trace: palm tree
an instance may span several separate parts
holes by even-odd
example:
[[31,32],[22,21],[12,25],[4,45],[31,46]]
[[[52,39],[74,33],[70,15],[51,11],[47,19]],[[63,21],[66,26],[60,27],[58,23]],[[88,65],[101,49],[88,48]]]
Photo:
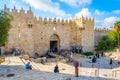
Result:
[[120,38],[119,40],[120,36],[120,21],[118,21],[114,23],[114,28],[118,33],[118,48],[119,46]]

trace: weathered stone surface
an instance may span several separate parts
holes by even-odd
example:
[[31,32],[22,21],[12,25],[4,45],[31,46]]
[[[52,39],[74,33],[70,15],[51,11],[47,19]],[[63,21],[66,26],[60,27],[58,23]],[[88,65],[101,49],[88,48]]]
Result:
[[12,27],[10,31],[9,32],[9,36],[8,41],[6,45],[6,46],[11,47],[18,47],[18,46],[27,53],[28,53],[31,55],[32,55],[36,52],[40,54],[44,54],[45,53],[49,50],[50,50],[50,41],[57,41],[57,48],[58,50],[63,49],[68,49],[68,51],[71,47],[73,45],[78,44],[76,45],[81,45],[84,52],[89,51],[93,51],[94,49],[94,19],[81,17],[79,18],[74,19],[70,20],[61,20],[54,18],[56,19],[51,19],[43,18],[45,19],[39,18],[38,21],[32,12],[31,9],[26,12],[28,13],[24,13],[24,12],[23,8],[20,12],[17,12],[17,10],[9,11],[8,8],[5,8],[5,11],[9,13],[13,16],[14,19],[13,20],[11,23]]

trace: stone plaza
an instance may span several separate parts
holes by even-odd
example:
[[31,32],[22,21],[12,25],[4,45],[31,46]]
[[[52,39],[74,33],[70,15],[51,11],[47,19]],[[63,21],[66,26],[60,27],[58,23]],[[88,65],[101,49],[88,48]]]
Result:
[[[91,59],[83,57],[79,55],[73,55],[73,58],[77,58],[79,62],[79,77],[75,77],[75,75],[73,63],[54,62],[49,62],[44,64],[38,63],[31,61],[30,61],[33,68],[32,70],[26,70],[25,67],[25,63],[26,63],[30,60],[26,60],[22,58],[13,56],[7,57],[5,58],[5,62],[0,65],[0,80],[120,80],[120,68],[114,60],[112,67],[112,70],[111,67],[109,64],[109,58],[105,57],[100,57],[94,65],[93,67],[92,64]],[[60,73],[55,73],[53,72],[55,64],[58,64]],[[11,77],[7,77],[8,74],[13,74],[15,75]]]

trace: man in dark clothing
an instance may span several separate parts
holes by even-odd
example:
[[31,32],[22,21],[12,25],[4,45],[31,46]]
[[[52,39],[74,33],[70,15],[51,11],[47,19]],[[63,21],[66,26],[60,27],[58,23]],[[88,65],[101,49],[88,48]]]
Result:
[[112,69],[112,65],[113,61],[111,58],[109,64],[111,65],[111,69]]
[[59,73],[59,69],[57,64],[54,68],[54,72],[57,73]]
[[92,62],[95,63],[96,62],[96,58],[95,55],[92,59]]
[[100,57],[98,53],[97,56],[98,59]]
[[102,58],[104,55],[103,51],[101,54]]
[[108,64],[112,65],[112,61],[113,63],[112,59],[110,59],[110,63]]

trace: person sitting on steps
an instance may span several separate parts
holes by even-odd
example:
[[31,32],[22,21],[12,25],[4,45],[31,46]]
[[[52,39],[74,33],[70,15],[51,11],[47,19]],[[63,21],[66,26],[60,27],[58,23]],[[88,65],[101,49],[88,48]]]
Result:
[[25,68],[29,70],[33,69],[32,68],[32,66],[31,66],[29,61],[26,65],[25,63]]
[[54,68],[54,73],[59,73],[59,69],[57,64]]

